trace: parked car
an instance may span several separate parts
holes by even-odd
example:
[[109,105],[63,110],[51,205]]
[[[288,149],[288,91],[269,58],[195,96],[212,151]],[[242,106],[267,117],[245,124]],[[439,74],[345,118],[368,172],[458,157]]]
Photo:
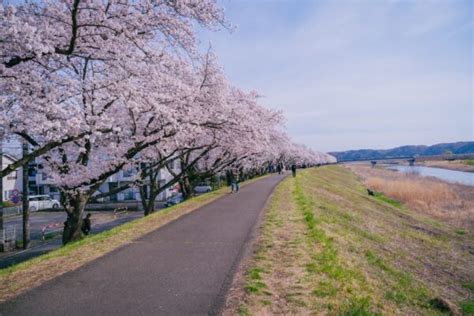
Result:
[[29,201],[29,210],[32,212],[44,209],[55,208],[53,209],[59,208],[60,205],[59,201],[56,200],[47,195],[33,195],[28,197]]
[[182,193],[177,194],[167,199],[165,203],[165,207],[169,207],[180,203],[184,200],[184,197]]
[[194,190],[195,193],[205,193],[210,192],[212,191],[212,187],[207,183],[199,183],[199,184],[195,186],[193,190]]

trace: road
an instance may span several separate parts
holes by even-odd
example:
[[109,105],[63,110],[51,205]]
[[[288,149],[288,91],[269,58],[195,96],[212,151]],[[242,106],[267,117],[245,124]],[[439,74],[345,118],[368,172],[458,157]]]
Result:
[[[57,230],[62,231],[62,225],[67,217],[66,213],[62,211],[52,212],[42,211],[38,212],[34,212],[30,213],[30,240],[42,240],[42,228],[47,225],[56,223],[60,225],[59,228],[55,227],[48,229],[46,233]],[[98,224],[114,220],[114,214],[110,211],[88,211],[92,216],[93,224]],[[5,218],[5,225],[15,227],[17,232],[17,239],[21,241],[22,231],[22,215]],[[135,213],[142,213],[140,212],[129,212],[125,215],[129,215]]]
[[[42,235],[41,230],[46,225],[60,222],[61,226],[47,230],[46,234],[54,231],[59,234],[62,230],[62,224],[66,219],[66,214],[63,212],[36,212],[31,215],[30,222],[30,239],[33,241],[31,247],[26,250],[16,250],[12,252],[4,253],[0,253],[0,270],[15,264],[28,260],[58,248],[62,245],[62,240],[59,235],[56,238],[44,241],[41,241]],[[92,215],[92,227],[91,234],[99,233],[144,216],[142,212],[131,212],[121,215],[115,219],[112,212],[90,212]],[[9,218],[7,224],[14,225],[17,229],[17,240],[21,240],[22,232],[22,219],[20,215],[19,217]]]
[[260,214],[271,192],[284,176],[273,175],[243,187],[238,193],[227,195],[143,237],[132,244],[121,248],[82,267],[50,281],[0,306],[0,315],[163,315],[213,315],[219,313],[237,267],[250,244]]
[[[57,223],[62,224],[66,219],[66,213],[58,211],[59,212],[34,212],[30,213],[30,236],[31,240],[40,240],[42,235],[41,231],[43,227],[49,224]],[[17,216],[11,217],[5,220],[5,226],[12,226],[16,227],[17,235],[17,239],[20,240],[22,235],[22,216],[21,215]]]

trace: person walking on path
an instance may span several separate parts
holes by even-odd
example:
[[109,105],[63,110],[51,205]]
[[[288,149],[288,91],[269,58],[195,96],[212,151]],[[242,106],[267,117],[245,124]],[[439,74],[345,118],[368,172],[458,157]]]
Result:
[[239,182],[240,178],[239,175],[239,171],[237,168],[233,168],[231,172],[231,193],[237,193],[239,190]]
[[237,174],[235,182],[235,192],[238,192],[240,188],[240,176],[241,175]]
[[83,220],[82,226],[81,229],[84,234],[84,235],[88,235],[91,229],[91,218],[90,220],[91,215],[89,212]]
[[232,186],[232,172],[231,170],[227,170],[226,173],[226,178],[227,186]]
[[232,168],[229,172],[229,176],[231,189],[231,193],[234,193],[235,189],[235,182],[236,184],[234,171]]
[[291,168],[293,177],[296,177],[296,165],[294,164],[292,164]]

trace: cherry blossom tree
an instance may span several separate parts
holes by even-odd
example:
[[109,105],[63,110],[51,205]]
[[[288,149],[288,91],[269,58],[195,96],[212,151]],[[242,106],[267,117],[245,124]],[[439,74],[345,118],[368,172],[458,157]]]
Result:
[[[311,165],[330,162],[332,158],[291,142],[283,131],[282,113],[260,106],[257,92],[245,92],[229,84],[212,51],[202,55],[198,50],[195,29],[196,23],[208,28],[228,27],[221,8],[212,0],[126,0],[120,1],[79,0],[32,2],[17,6],[0,6],[0,44],[1,50],[0,77],[0,123],[6,135],[17,135],[30,144],[32,152],[0,173],[0,177],[38,157],[42,157],[46,169],[61,190],[61,202],[68,215],[63,235],[64,244],[80,238],[84,207],[108,177],[125,168],[133,167],[140,171],[132,185],[139,186],[146,215],[153,211],[156,196],[163,190],[180,181],[185,191],[190,191],[189,177],[193,173],[205,178],[221,173],[231,166],[246,172],[261,172],[278,163],[285,164]],[[167,184],[157,186],[158,171],[174,160],[180,160],[181,171],[170,170],[173,177]],[[116,190],[127,189],[128,184]]]
[[125,165],[143,149],[156,144],[162,139],[176,134],[184,127],[182,107],[186,106],[186,100],[193,91],[188,91],[192,60],[197,53],[193,22],[212,28],[224,23],[222,11],[213,1],[85,1],[75,0],[31,3],[19,6],[1,7],[2,62],[0,68],[2,79],[0,119],[6,133],[20,135],[34,146],[30,159],[42,154],[49,163],[48,169],[54,175],[64,194],[63,201],[68,217],[64,238],[65,242],[79,238],[83,207],[92,191],[109,175]]
[[[193,22],[212,28],[226,24],[221,9],[212,0],[170,1],[68,1],[31,2],[18,6],[0,4],[0,46],[1,50],[0,77],[0,123],[6,135],[17,134],[31,144],[32,152],[0,172],[1,178],[19,167],[57,147],[90,136],[96,132],[109,132],[111,123],[97,122],[94,129],[90,128],[91,116],[100,116],[100,120],[110,120],[114,117],[106,111],[120,100],[117,93],[127,91],[130,77],[144,56],[158,62],[160,58],[166,59],[166,50],[185,50],[188,55],[196,52]],[[84,106],[87,107],[89,122],[85,122]]]

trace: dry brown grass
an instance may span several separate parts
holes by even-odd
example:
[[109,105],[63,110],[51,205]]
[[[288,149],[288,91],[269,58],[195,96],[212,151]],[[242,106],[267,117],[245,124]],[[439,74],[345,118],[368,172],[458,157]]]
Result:
[[361,177],[366,185],[373,190],[383,193],[389,197],[401,202],[410,208],[435,217],[448,222],[456,226],[465,228],[474,232],[474,188],[472,187],[444,182],[436,179],[404,174],[379,168],[373,168],[361,165],[351,165],[349,168]]

